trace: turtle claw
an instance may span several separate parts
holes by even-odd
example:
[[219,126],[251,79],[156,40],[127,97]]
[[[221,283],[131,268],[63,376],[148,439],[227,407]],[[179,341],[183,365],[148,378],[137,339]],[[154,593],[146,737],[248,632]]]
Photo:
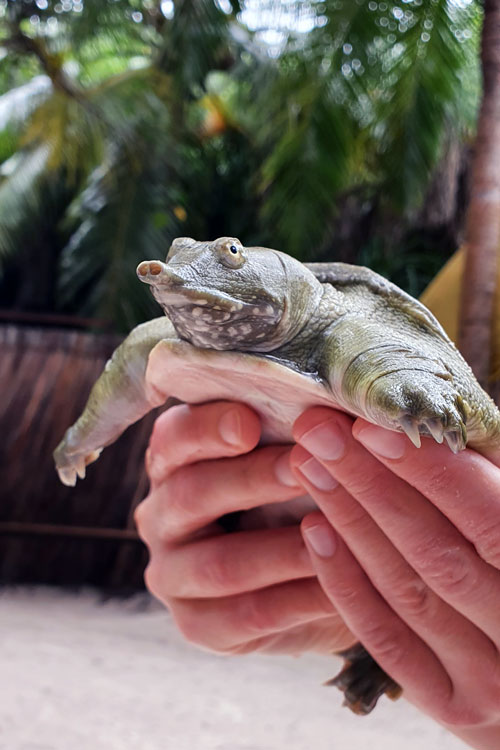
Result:
[[62,484],[66,486],[73,487],[76,485],[77,473],[73,468],[69,467],[57,467],[57,472],[60,480]]
[[84,458],[83,456],[79,456],[75,461],[74,465],[76,473],[80,479],[84,479],[86,471],[85,470],[86,463]]
[[456,430],[444,432],[444,437],[449,447],[454,454],[458,454],[462,450],[465,448],[465,443],[463,435]]
[[429,418],[431,419],[424,420],[424,424],[430,434],[438,444],[443,444],[444,428],[442,423],[439,419],[433,418]]
[[463,416],[466,407],[460,409],[455,400],[443,399],[441,403],[436,399],[433,403],[429,398],[426,402],[421,396],[419,402],[405,404],[406,408],[399,410],[396,429],[402,430],[417,448],[421,448],[421,435],[431,437],[439,444],[445,443],[456,455],[466,447],[467,439],[466,421]]
[[418,424],[415,420],[408,416],[404,416],[400,418],[399,422],[403,430],[417,449],[421,447],[421,441]]
[[84,479],[86,474],[86,466],[96,460],[100,455],[102,448],[93,451],[86,455],[80,454],[66,454],[63,449],[58,448],[55,452],[56,463],[56,467],[60,481],[66,486],[75,487],[77,478]]
[[412,442],[417,448],[421,448],[421,433],[430,435],[438,444],[442,444],[444,440],[453,453],[457,454],[466,447],[467,437],[466,429],[464,425],[446,430],[444,425],[445,419],[441,420],[437,418],[428,418],[420,422],[416,419],[406,415],[399,418],[398,422],[401,428]]

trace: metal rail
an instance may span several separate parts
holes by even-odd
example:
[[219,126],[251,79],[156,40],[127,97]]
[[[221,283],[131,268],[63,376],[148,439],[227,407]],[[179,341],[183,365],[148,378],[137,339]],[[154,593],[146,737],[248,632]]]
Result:
[[45,536],[80,539],[105,540],[112,540],[126,542],[142,542],[136,531],[132,529],[123,529],[107,527],[86,527],[37,523],[11,522],[0,522],[0,535],[11,536]]

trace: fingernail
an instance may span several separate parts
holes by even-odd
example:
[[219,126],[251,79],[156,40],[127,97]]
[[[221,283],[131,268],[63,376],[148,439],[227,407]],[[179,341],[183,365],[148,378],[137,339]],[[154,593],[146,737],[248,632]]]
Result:
[[241,444],[241,422],[239,414],[236,409],[231,409],[226,412],[223,415],[220,419],[218,425],[219,433],[223,440],[230,445],[234,446]]
[[299,486],[297,480],[293,474],[290,465],[290,452],[288,451],[282,454],[275,462],[274,467],[275,475],[278,481],[283,485],[292,487],[295,486]]
[[315,427],[302,435],[298,442],[311,453],[321,459],[326,460],[337,460],[344,455],[346,447],[346,441],[339,427],[335,421],[330,420]]
[[404,454],[407,446],[407,439],[405,435],[373,425],[369,425],[362,428],[356,438],[370,451],[384,458],[393,459],[401,458]]
[[314,458],[312,457],[308,459],[298,467],[307,480],[318,489],[324,491],[330,491],[336,488],[339,484],[319,462]]
[[337,545],[336,536],[331,526],[324,524],[309,527],[305,527],[303,531],[308,543],[316,554],[321,557],[331,557],[335,552]]

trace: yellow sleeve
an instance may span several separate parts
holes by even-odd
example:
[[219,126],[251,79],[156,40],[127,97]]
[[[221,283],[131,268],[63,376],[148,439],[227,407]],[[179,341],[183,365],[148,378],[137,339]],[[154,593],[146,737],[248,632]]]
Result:
[[[429,308],[442,325],[452,340],[456,343],[458,338],[459,318],[461,299],[461,292],[465,255],[463,249],[459,249],[449,260],[424,291],[420,298],[421,302]],[[491,373],[496,379],[500,373],[500,295],[497,291],[495,302],[495,308],[492,336],[492,360]],[[497,282],[497,290],[500,289],[500,283]],[[500,268],[499,270],[499,282],[500,282]]]

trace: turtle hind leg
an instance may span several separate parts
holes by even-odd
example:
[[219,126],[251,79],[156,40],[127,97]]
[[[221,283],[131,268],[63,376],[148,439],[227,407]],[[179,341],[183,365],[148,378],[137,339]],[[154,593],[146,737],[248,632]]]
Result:
[[400,687],[374,660],[361,644],[357,644],[349,649],[338,654],[345,659],[345,663],[340,673],[325,684],[329,686],[337,686],[344,694],[344,704],[358,715],[366,715],[372,711],[381,695],[386,694],[393,700],[397,699],[402,692]]

